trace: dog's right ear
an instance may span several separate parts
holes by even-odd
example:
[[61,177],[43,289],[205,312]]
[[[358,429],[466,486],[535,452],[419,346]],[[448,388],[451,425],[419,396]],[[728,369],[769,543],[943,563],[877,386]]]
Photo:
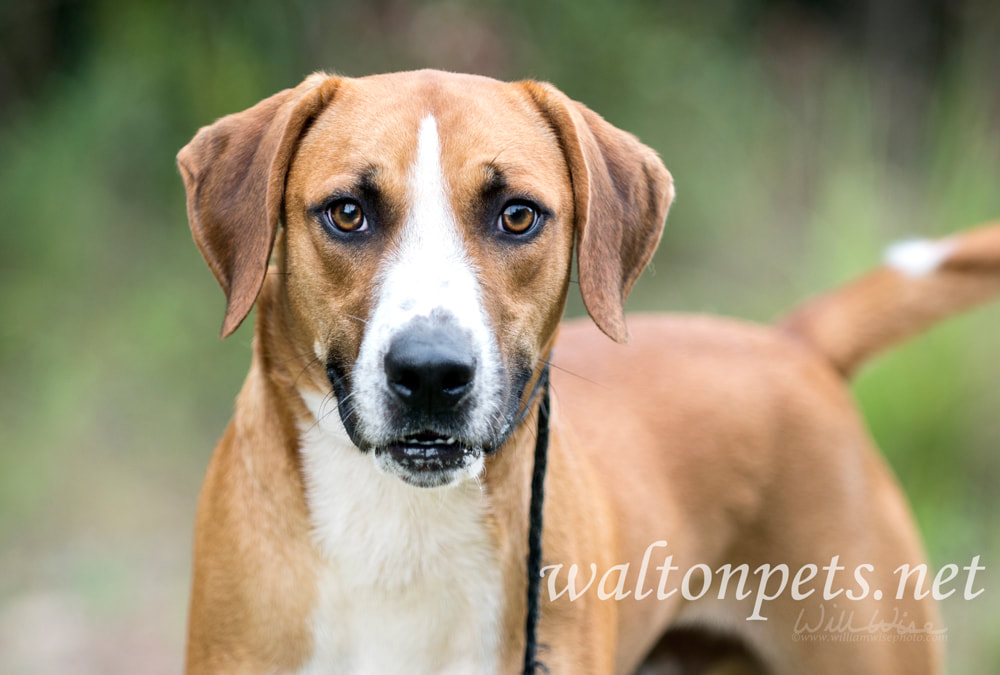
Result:
[[252,308],[264,280],[282,208],[286,175],[298,141],[309,123],[323,110],[332,98],[340,80],[319,73],[309,77],[297,87],[280,92],[242,112],[229,115],[202,129],[176,156],[186,189],[188,217],[194,240],[226,295],[227,305],[221,335],[226,338],[238,327]]

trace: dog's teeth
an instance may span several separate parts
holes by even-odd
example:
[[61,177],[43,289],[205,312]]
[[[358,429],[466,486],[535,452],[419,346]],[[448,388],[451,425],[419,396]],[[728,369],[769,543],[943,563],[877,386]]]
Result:
[[414,438],[403,439],[400,443],[411,447],[420,446],[454,445],[458,443],[458,439],[455,437],[448,437],[446,438],[424,439]]

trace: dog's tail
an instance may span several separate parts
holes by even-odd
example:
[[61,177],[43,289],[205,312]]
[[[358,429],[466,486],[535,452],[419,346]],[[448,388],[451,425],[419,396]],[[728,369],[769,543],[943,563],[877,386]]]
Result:
[[941,319],[1000,294],[1000,222],[936,241],[914,240],[901,242],[887,249],[884,265],[854,282],[806,302],[779,322],[779,326],[824,355],[839,372],[848,376],[875,354],[928,328]]

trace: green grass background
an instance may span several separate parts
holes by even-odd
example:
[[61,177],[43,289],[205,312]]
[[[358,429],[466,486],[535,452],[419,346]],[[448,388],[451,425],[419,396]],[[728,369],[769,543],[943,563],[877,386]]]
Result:
[[[59,10],[59,58],[33,73],[24,92],[5,98],[0,130],[0,673],[173,673],[180,669],[194,506],[204,466],[229,416],[249,359],[250,328],[219,342],[223,298],[190,239],[174,154],[202,124],[245,107],[321,68],[353,75],[426,66],[549,80],[658,150],[675,176],[678,194],[659,252],[630,300],[630,309],[711,312],[769,321],[808,295],[851,278],[877,263],[885,244],[910,235],[940,235],[1000,216],[1000,19],[990,3],[962,2],[958,32],[933,76],[920,80],[917,99],[875,56],[892,31],[851,44],[823,32],[823,19],[759,2],[435,2],[203,2],[13,3],[0,11],[0,24],[10,48],[43,13]],[[872,430],[909,495],[935,566],[983,555],[985,593],[975,601],[946,601],[951,673],[1000,672],[1000,494],[1000,306],[995,304],[943,325],[877,361],[857,379],[855,390]]]

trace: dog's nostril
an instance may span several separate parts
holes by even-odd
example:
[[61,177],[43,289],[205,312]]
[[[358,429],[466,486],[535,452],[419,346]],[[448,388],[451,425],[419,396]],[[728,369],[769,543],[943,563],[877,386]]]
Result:
[[457,394],[461,394],[471,385],[475,371],[472,363],[452,363],[445,368],[441,378],[441,385],[445,392]]
[[390,365],[390,359],[386,358],[386,371],[387,377],[391,386],[396,392],[402,396],[409,396],[419,387],[419,373],[415,370],[397,362]]
[[405,330],[392,341],[384,359],[384,368],[389,389],[414,412],[433,414],[453,410],[471,389],[476,374],[476,361],[473,350],[464,335],[455,328],[430,324],[418,324]]

